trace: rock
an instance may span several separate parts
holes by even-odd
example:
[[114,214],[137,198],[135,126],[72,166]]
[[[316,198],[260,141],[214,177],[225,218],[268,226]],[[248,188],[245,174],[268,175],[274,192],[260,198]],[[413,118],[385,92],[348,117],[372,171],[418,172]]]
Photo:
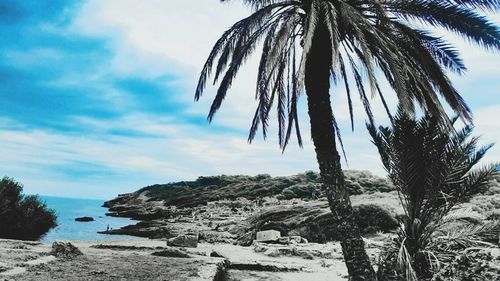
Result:
[[281,236],[280,232],[275,230],[265,230],[267,231],[263,231],[257,232],[256,236],[256,240],[260,242],[274,241],[278,241]]
[[281,256],[280,251],[276,248],[268,248],[263,254],[270,257],[277,257]]
[[90,222],[95,220],[93,219],[95,218],[91,217],[83,216],[85,217],[81,217],[75,218],[75,221],[80,222]]
[[113,206],[126,203],[131,200],[135,198],[137,196],[136,193],[128,193],[124,194],[119,194],[117,198],[104,202],[105,203],[101,206],[104,207],[109,208]]
[[279,237],[277,241],[276,241],[278,244],[289,245],[291,241],[290,238],[291,237],[286,236],[284,237]]
[[308,250],[301,249],[299,250],[294,251],[294,254],[297,256],[299,256],[305,259],[312,260],[314,259],[314,256],[312,252]]
[[155,247],[139,246],[135,246],[115,245],[110,245],[102,244],[98,244],[96,245],[91,245],[90,248],[101,249],[106,249],[128,251],[139,251],[152,250],[156,250],[165,249],[162,247]]
[[325,259],[333,259],[334,257],[333,253],[331,252],[333,251],[320,251],[318,256]]
[[249,232],[244,234],[237,239],[236,244],[242,246],[249,246],[252,244],[254,237],[255,237],[254,232]]
[[114,229],[107,231],[101,231],[97,233],[106,234],[129,235],[154,239],[163,238],[169,238],[174,237],[178,234],[161,220],[152,220],[150,221],[142,221],[134,225],[130,225],[123,227],[119,229]]
[[290,256],[297,256],[296,251],[294,248],[289,247],[285,247],[281,246],[277,247],[273,245],[273,246],[268,247],[263,253],[265,255],[271,257]]
[[1,263],[0,264],[0,273],[1,273],[10,269],[12,269],[6,265],[7,264]]
[[307,239],[304,238],[300,236],[287,236],[283,237],[280,237],[276,242],[279,244],[287,245],[292,244],[308,243]]
[[101,270],[95,270],[91,272],[91,275],[101,275],[105,274],[105,271]]
[[180,235],[178,236],[167,240],[167,245],[170,246],[179,247],[183,247],[196,248],[198,243],[198,237],[194,235]]
[[299,257],[310,260],[314,259],[316,257],[332,259],[333,257],[332,252],[327,250],[321,249],[312,249],[310,247],[303,245],[282,245],[274,243],[266,244],[264,243],[254,242],[253,247],[253,251],[257,253],[261,253],[265,255],[270,257],[293,256]]
[[254,252],[259,253],[264,252],[268,249],[270,248],[268,247],[267,247],[259,243],[254,243],[254,249],[253,247]]
[[186,258],[190,258],[190,255],[187,253],[185,251],[173,248],[165,248],[165,249],[161,251],[153,252],[152,255],[156,256],[169,257]]
[[[299,236],[305,238],[310,242],[323,243],[330,241],[336,241],[340,240],[339,231],[336,223],[326,201],[315,200],[298,205],[273,206],[254,214],[252,214],[243,221],[239,223],[230,231],[240,238],[250,232],[256,231],[271,230],[278,231],[284,236]],[[376,230],[387,231],[393,229],[395,220],[389,212],[382,207],[377,207],[363,205],[354,207],[356,223],[362,227],[364,233],[369,233]],[[364,217],[368,210],[374,210],[374,215],[369,218],[366,218],[369,222],[364,221]],[[387,215],[377,216],[378,213]],[[370,229],[368,226],[374,226]]]
[[303,243],[307,243],[307,240],[306,239],[301,237],[302,236],[290,236],[289,238],[291,243],[294,243],[298,244]]
[[237,263],[239,262],[230,262],[226,268],[236,270],[256,271],[279,272],[295,272],[302,271],[304,267],[297,266],[287,265],[275,263],[263,262]]
[[70,259],[83,254],[78,248],[69,242],[59,242],[55,241],[57,242],[53,242],[52,247],[51,254],[59,258],[63,258]]
[[214,250],[213,249],[209,256],[212,257],[217,257],[227,259],[227,257],[222,254],[221,253]]

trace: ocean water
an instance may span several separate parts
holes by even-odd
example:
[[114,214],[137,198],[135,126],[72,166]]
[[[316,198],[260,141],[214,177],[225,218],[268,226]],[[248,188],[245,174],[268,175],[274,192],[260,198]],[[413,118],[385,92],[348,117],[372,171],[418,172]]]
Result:
[[[50,231],[40,241],[49,243],[58,240],[97,240],[120,239],[133,239],[136,237],[124,235],[109,235],[96,233],[100,231],[106,230],[107,226],[113,229],[116,229],[136,222],[127,218],[119,218],[111,217],[104,215],[109,209],[101,207],[104,202],[100,200],[68,198],[45,196],[39,196],[46,203],[49,208],[54,209],[58,217],[58,226]],[[95,221],[91,222],[76,222],[75,218],[84,216],[93,217]]]

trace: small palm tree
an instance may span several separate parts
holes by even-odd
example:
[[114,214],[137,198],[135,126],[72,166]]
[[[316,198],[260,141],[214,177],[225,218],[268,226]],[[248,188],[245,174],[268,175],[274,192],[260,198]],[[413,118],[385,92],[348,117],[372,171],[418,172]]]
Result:
[[[438,97],[442,97],[460,117],[466,120],[471,120],[470,111],[445,74],[445,68],[461,74],[466,70],[456,50],[441,38],[433,36],[427,31],[412,27],[415,21],[446,28],[488,49],[500,49],[500,35],[496,26],[477,13],[475,9],[497,10],[500,6],[499,2],[494,0],[363,0],[242,0],[253,8],[253,14],[236,23],[217,41],[202,70],[195,96],[196,101],[200,98],[211,74],[220,85],[209,112],[208,121],[212,121],[241,66],[257,47],[263,47],[257,74],[256,97],[259,101],[250,130],[249,141],[253,140],[260,125],[265,139],[271,106],[277,103],[279,144],[284,150],[294,130],[298,143],[302,145],[297,111],[298,97],[305,88],[311,127],[311,135],[315,148],[322,181],[332,212],[339,227],[345,262],[352,280],[375,280],[375,274],[364,248],[364,243],[352,218],[353,211],[345,184],[337,144],[336,135],[342,146],[335,116],[330,103],[330,84],[340,82],[346,86],[351,125],[353,119],[351,82],[352,78],[369,120],[373,123],[369,92],[380,97],[384,105],[386,104],[377,79],[376,68],[382,73],[395,91],[399,100],[407,111],[413,112],[415,103],[439,118],[444,125],[448,120]],[[369,87],[365,88],[366,80]]]
[[421,280],[428,277],[432,274],[429,250],[433,235],[444,223],[443,218],[458,204],[468,201],[472,196],[485,191],[489,180],[495,175],[497,164],[478,169],[472,169],[482,158],[492,145],[477,148],[478,137],[470,137],[473,129],[469,124],[457,132],[441,128],[438,119],[429,115],[417,120],[400,110],[394,120],[391,128],[387,127],[381,127],[377,130],[371,125],[367,126],[378,149],[384,166],[397,190],[405,213],[398,241],[402,266],[406,269],[406,280]]

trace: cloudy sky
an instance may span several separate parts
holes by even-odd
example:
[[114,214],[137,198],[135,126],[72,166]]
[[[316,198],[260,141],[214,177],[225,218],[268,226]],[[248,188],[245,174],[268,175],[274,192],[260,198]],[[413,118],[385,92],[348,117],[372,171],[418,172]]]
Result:
[[[193,179],[201,175],[269,173],[273,175],[287,175],[317,168],[308,130],[308,120],[304,105],[300,114],[306,145],[301,149],[293,142],[282,155],[274,135],[264,141],[260,138],[250,145],[245,141],[255,105],[253,97],[256,61],[251,59],[240,75],[212,124],[207,124],[206,115],[215,87],[209,87],[201,101],[194,104],[193,95],[197,77],[212,45],[226,28],[251,12],[237,1],[222,4],[217,0],[104,0],[74,1],[0,0],[0,173],[24,183],[26,192],[50,195],[106,199],[150,184]],[[484,143],[497,141],[500,137],[500,124],[497,117],[500,110],[500,62],[498,54],[488,53],[448,35],[450,40],[457,43],[469,68],[467,75],[452,78],[475,113],[476,134],[482,134]],[[340,118],[350,169],[367,169],[384,176],[378,156],[365,131],[363,113],[357,109],[355,132],[349,130],[343,88],[332,88],[334,109]],[[373,103],[380,124],[386,122],[377,99]],[[488,157],[489,161],[500,159],[500,148],[494,148]]]

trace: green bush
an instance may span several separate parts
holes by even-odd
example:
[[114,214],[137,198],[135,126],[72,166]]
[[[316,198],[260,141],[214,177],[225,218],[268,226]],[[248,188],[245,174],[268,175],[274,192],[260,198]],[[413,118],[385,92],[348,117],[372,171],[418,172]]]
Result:
[[348,179],[345,180],[347,181],[345,181],[347,189],[350,195],[357,195],[362,194],[364,190],[362,186],[357,182],[353,182]]
[[22,195],[23,185],[9,178],[5,177],[0,180],[0,238],[24,240],[38,240],[51,229],[57,225],[55,212],[47,207],[45,203],[41,201],[38,197],[33,195],[27,196]]
[[362,234],[370,234],[378,232],[378,231],[387,232],[394,230],[399,226],[398,222],[394,216],[390,212],[383,208],[377,205],[370,204],[359,205],[354,207],[354,218]]
[[[297,198],[305,200],[314,199],[324,196],[321,190],[321,186],[319,174],[311,171],[307,171],[304,173],[286,177],[273,177],[266,174],[262,174],[254,176],[234,175],[225,175],[200,177],[193,181],[184,181],[153,185],[142,188],[138,192],[147,192],[147,196],[152,200],[164,200],[166,205],[174,205],[183,207],[204,205],[207,202],[225,198],[227,199],[241,197],[253,200],[259,197],[274,196],[280,199],[290,199]],[[355,194],[393,191],[394,188],[387,179],[381,178],[374,175],[367,171],[363,171],[345,170],[346,184],[350,194]]]
[[272,177],[268,174],[260,174],[258,175],[251,179],[251,180],[255,181],[259,181],[270,180]]
[[313,171],[307,171],[304,173],[304,177],[306,181],[306,182],[311,183],[318,182],[319,180],[319,175]]

